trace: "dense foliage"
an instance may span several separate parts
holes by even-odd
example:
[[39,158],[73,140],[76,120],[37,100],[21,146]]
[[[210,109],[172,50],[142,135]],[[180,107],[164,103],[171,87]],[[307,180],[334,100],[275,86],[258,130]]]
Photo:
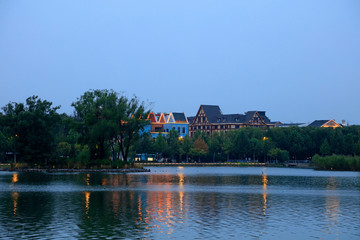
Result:
[[75,116],[59,115],[56,111],[59,107],[51,108],[52,102],[43,101],[36,96],[31,97],[26,100],[26,104],[20,103],[10,103],[1,109],[4,111],[0,115],[0,138],[1,148],[0,161],[15,161],[15,159],[32,167],[36,166],[57,167],[89,167],[103,165],[121,166],[125,163],[121,160],[127,159],[133,145],[139,138],[147,122],[146,120],[147,114],[144,103],[139,101],[136,97],[128,98],[110,90],[92,90],[86,92],[71,105],[75,108]]
[[316,155],[313,157],[313,161],[317,166],[319,169],[326,170],[333,170],[354,171],[360,171],[360,156],[352,156],[336,155],[334,154],[330,156],[322,156]]
[[[72,104],[75,110],[73,117],[57,113],[58,107],[52,107],[52,103],[34,96],[26,99],[26,103],[10,103],[3,107],[0,116],[0,162],[12,162],[16,160],[30,166],[65,167],[74,168],[100,166],[120,167],[128,160],[133,160],[140,155],[150,156],[156,160],[161,161],[192,162],[256,161],[263,162],[283,162],[289,160],[310,160],[316,155],[314,161],[320,168],[329,169],[334,168],[332,164],[340,156],[360,156],[360,126],[352,126],[334,129],[330,128],[295,127],[265,129],[257,128],[245,128],[225,133],[214,133],[211,137],[200,131],[196,132],[193,138],[180,138],[178,132],[174,130],[165,135],[158,135],[154,140],[150,134],[144,131],[144,127],[149,123],[146,119],[148,112],[144,103],[139,101],[136,97],[128,98],[110,90],[92,90],[86,92]],[[344,158],[350,165],[342,165],[341,169],[358,169],[356,160],[350,158]],[[324,156],[332,156],[329,158],[321,158]],[[16,157],[10,153],[16,153]],[[333,162],[327,165],[323,163]]]
[[283,162],[289,160],[310,160],[316,154],[323,156],[335,154],[354,156],[360,154],[360,130],[359,126],[351,126],[337,129],[327,128],[298,127],[265,129],[253,128],[246,128],[225,133],[215,133],[210,137],[200,131],[195,134],[194,138],[190,139],[188,137],[175,141],[178,137],[175,132],[171,132],[168,136],[159,135],[153,142],[150,135],[143,135],[142,139],[137,143],[135,150],[139,153],[149,153],[154,154],[160,159],[175,159],[178,161],[199,161],[212,162],[235,161],[246,161],[273,162],[271,161]]

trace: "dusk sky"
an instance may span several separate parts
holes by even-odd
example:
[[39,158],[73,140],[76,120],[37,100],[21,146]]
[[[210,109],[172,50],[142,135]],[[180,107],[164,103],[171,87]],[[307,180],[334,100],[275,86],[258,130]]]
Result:
[[59,112],[73,113],[72,103],[88,89],[111,89],[131,97],[135,95],[149,104],[154,112],[184,112],[188,116],[194,116],[201,104],[219,105],[225,114],[246,112],[252,110],[264,110],[272,121],[308,123],[320,119],[346,120],[349,124],[360,124],[360,0],[234,0],[184,0],[178,1],[160,0],[156,1],[86,0],[0,0],[0,107],[10,102],[24,102],[27,97],[34,95],[62,106]]

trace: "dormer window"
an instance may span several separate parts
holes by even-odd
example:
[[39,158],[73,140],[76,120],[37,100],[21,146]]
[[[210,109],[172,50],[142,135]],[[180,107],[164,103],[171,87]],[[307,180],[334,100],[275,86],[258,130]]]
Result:
[[220,122],[221,119],[219,118],[217,118],[217,122]]

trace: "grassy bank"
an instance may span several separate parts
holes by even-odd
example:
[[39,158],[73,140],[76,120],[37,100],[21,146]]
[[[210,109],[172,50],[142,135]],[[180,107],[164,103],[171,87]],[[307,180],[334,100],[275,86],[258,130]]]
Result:
[[336,154],[329,156],[323,156],[315,155],[312,159],[318,169],[322,170],[326,170],[347,171],[360,171],[360,156],[353,156],[335,155]]

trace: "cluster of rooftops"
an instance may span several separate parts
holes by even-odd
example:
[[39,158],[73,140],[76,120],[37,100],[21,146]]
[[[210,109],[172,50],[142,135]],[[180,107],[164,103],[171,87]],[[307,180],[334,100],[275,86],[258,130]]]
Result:
[[172,130],[177,130],[182,138],[188,135],[192,137],[195,131],[203,131],[210,135],[215,132],[226,132],[230,130],[248,127],[257,127],[268,128],[279,127],[300,126],[323,127],[330,127],[334,128],[338,127],[342,127],[342,125],[337,123],[333,120],[317,120],[311,123],[311,124],[295,123],[286,124],[279,121],[273,122],[266,116],[265,111],[249,111],[242,114],[223,114],[219,106],[215,105],[201,105],[196,115],[191,117],[186,117],[185,113],[174,112],[168,113],[156,113],[151,112],[148,117],[150,123],[145,130],[151,133],[154,138],[159,134],[167,134]]

